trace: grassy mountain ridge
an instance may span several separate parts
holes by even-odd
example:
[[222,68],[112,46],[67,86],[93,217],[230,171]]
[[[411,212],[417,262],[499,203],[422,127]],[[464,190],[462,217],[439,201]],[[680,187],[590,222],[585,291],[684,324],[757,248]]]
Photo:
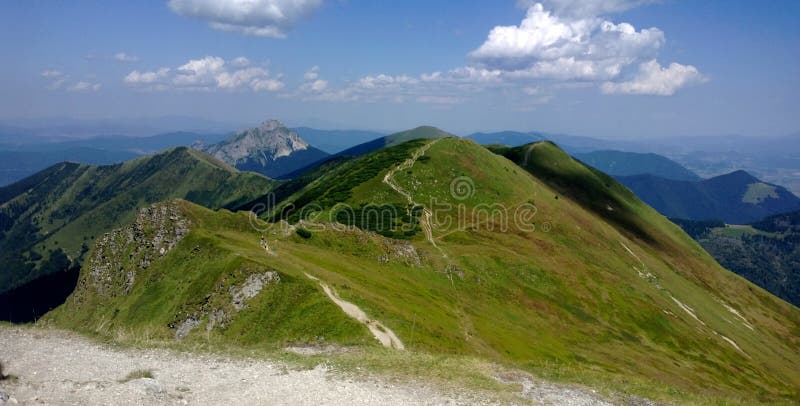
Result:
[[[454,138],[412,141],[348,160],[288,194],[283,203],[316,203],[319,209],[296,227],[310,231],[306,239],[284,222],[255,228],[246,213],[214,212],[183,202],[175,203],[188,222],[186,234],[167,252],[118,256],[122,270],[136,272],[127,294],[102,295],[90,268],[82,270],[80,287],[62,308],[48,316],[61,325],[110,337],[133,328],[155,338],[172,339],[186,326],[193,326],[183,338],[192,342],[232,342],[249,347],[277,347],[295,343],[376,345],[363,325],[354,324],[328,302],[320,287],[306,273],[320,279],[397,334],[408,348],[418,351],[478,356],[519,367],[549,378],[613,388],[668,401],[797,401],[800,378],[795,366],[800,362],[800,311],[722,268],[678,227],[636,199],[631,192],[611,178],[572,159],[550,142],[494,153],[470,141]],[[413,219],[419,231],[395,240],[367,230],[376,223],[346,229],[335,225],[337,204],[358,208],[368,204],[390,205],[403,214],[422,204],[427,210]],[[242,309],[231,308],[243,281],[275,271],[280,281],[267,284]],[[90,249],[88,259],[109,248],[111,242]],[[124,254],[135,248],[120,241],[114,247]],[[126,280],[121,273],[112,289],[126,289]],[[225,327],[218,324],[218,309],[224,313]],[[136,255],[149,255],[145,269]]]
[[258,174],[244,173],[202,153],[183,146],[154,155],[140,158],[120,164],[105,166],[96,166],[68,163],[59,164],[21,181],[0,189],[0,216],[2,227],[0,237],[0,248],[5,266],[0,275],[0,286],[3,292],[42,275],[41,262],[54,253],[59,251],[74,261],[79,259],[92,240],[118,225],[131,220],[137,208],[172,197],[179,197],[215,208],[241,204],[271,188],[275,182]]
[[375,139],[346,149],[326,158],[317,161],[286,175],[285,178],[295,178],[314,171],[324,163],[332,159],[350,158],[359,157],[389,147],[399,145],[406,142],[419,139],[434,139],[451,137],[455,136],[432,126],[422,126],[381,137]]

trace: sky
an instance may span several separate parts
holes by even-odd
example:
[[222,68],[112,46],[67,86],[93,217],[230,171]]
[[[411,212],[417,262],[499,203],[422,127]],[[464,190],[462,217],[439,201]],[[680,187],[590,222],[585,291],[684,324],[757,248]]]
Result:
[[34,0],[0,2],[0,55],[0,119],[62,117],[86,119],[186,116],[250,127],[272,117],[291,125],[392,131],[430,124],[458,134],[500,130],[539,131],[614,138],[637,138],[715,134],[780,135],[800,132],[800,1],[583,0],[497,1],[244,0],[88,1],[55,2]]

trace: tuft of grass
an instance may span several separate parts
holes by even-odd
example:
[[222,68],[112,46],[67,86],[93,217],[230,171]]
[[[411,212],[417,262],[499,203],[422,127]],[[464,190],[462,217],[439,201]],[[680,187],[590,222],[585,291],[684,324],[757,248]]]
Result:
[[138,369],[128,373],[125,378],[119,381],[120,383],[124,383],[139,379],[147,378],[154,379],[154,375],[151,370]]

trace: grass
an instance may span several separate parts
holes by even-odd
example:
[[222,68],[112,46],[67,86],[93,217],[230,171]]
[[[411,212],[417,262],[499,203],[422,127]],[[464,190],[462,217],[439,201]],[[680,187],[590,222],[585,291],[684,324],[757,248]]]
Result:
[[147,378],[148,379],[155,379],[155,377],[151,370],[138,369],[130,372],[123,379],[119,380],[120,383],[124,383],[139,379]]
[[[262,232],[252,228],[246,213],[214,212],[186,202],[179,203],[194,227],[171,253],[137,274],[131,293],[110,298],[98,294],[87,271],[83,275],[82,289],[47,317],[58,325],[110,339],[141,343],[174,342],[172,326],[189,316],[198,316],[202,325],[175,345],[184,348],[230,348],[241,353],[280,354],[287,345],[338,345],[360,349],[324,358],[346,370],[365,368],[383,373],[459,380],[479,388],[493,387],[491,374],[474,375],[475,360],[559,382],[585,385],[605,391],[680,403],[791,402],[798,400],[800,349],[800,311],[721,268],[679,228],[637,200],[627,200],[621,187],[551,150],[537,159],[555,159],[555,167],[592,186],[601,202],[614,204],[621,217],[609,218],[604,204],[571,199],[568,184],[552,183],[558,172],[539,178],[507,159],[466,140],[444,139],[429,147],[425,160],[396,175],[396,181],[420,202],[436,201],[471,210],[487,202],[514,208],[529,202],[537,208],[533,221],[551,228],[499,230],[496,218],[465,218],[458,228],[436,228],[434,236],[445,257],[418,233],[408,239],[421,259],[419,265],[392,258],[397,243],[374,233],[314,226],[311,240],[276,228]],[[408,353],[396,353],[380,348],[364,326],[346,317],[305,274],[317,277],[393,331],[408,345]],[[230,310],[230,290],[251,275],[268,270],[280,273],[280,282],[263,290],[223,328],[206,329],[208,310]],[[350,184],[349,202],[404,201],[381,183],[383,170],[359,184]],[[452,196],[451,180],[464,177],[471,179],[473,191],[461,200]],[[348,169],[319,178],[329,183],[347,182]],[[745,328],[721,302],[742,314],[755,329]],[[464,366],[459,378],[447,375],[448,362]],[[267,255],[258,243],[263,235],[275,253]],[[702,324],[689,315],[673,298],[692,308]],[[743,355],[720,336],[730,338],[748,355]],[[296,196],[321,186],[316,180]],[[633,221],[646,235],[625,227]],[[122,257],[123,270],[137,266]]]

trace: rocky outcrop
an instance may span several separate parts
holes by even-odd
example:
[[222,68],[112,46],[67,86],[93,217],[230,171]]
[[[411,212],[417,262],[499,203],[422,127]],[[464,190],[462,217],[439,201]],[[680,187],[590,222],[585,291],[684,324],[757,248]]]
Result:
[[232,297],[232,306],[237,310],[244,309],[246,302],[256,296],[262,290],[264,286],[270,283],[279,281],[280,279],[278,273],[273,271],[270,271],[262,273],[254,274],[249,275],[245,282],[240,286],[232,286],[229,290]]
[[[215,289],[207,295],[203,304],[194,310],[186,310],[180,313],[178,319],[169,326],[175,329],[175,339],[180,340],[188,336],[191,331],[205,323],[205,329],[210,332],[216,328],[224,329],[237,313],[247,307],[249,301],[256,297],[261,291],[269,285],[277,284],[280,280],[279,272],[272,270],[262,272],[250,273],[243,282],[231,285],[225,290],[224,286],[225,282],[221,281]],[[246,271],[240,269],[237,273]]]
[[135,220],[131,225],[117,229],[102,236],[97,242],[94,250],[87,264],[92,285],[99,295],[108,296],[117,296],[129,293],[141,272],[147,270],[154,261],[168,254],[183,238],[190,230],[191,222],[182,212],[177,201],[170,201],[155,204],[139,210]]

